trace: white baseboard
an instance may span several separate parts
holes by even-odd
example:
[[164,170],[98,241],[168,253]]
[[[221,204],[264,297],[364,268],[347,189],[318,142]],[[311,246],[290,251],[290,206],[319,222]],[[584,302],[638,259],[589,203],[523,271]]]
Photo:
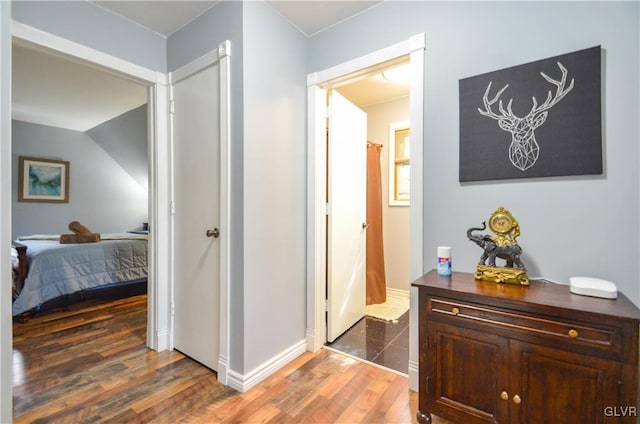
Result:
[[311,352],[316,352],[322,348],[325,343],[317,336],[315,331],[311,328],[306,328],[306,349]]
[[388,297],[403,298],[407,299],[407,301],[410,297],[410,292],[407,290],[394,289],[394,288],[387,287],[386,289],[386,293]]
[[158,330],[156,333],[156,350],[159,352],[167,350],[169,350],[169,338],[170,332],[167,330]]
[[409,361],[408,367],[409,385],[409,389],[417,393],[419,389],[419,366],[418,362],[413,361]]
[[224,385],[229,385],[229,362],[227,357],[223,355],[219,355],[218,361],[217,378],[218,382]]
[[243,393],[247,391],[267,378],[288,363],[303,353],[307,350],[307,340],[302,340],[273,357],[246,374],[241,374],[232,370],[228,370],[228,375],[227,382],[229,386]]

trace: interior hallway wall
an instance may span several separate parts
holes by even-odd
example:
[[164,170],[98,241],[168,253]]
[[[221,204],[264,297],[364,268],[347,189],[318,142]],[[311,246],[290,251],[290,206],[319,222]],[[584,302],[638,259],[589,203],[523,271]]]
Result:
[[389,206],[389,158],[390,152],[389,141],[389,124],[396,122],[409,121],[410,104],[408,96],[361,108],[367,113],[367,136],[369,141],[383,145],[381,153],[382,195],[383,225],[383,238],[387,288],[409,291],[410,286],[409,263],[410,252],[409,233],[409,206]]
[[[584,275],[612,280],[631,301],[640,306],[640,220],[639,126],[640,104],[638,71],[640,67],[640,2],[409,2],[400,1],[383,3],[312,37],[309,55],[309,72],[319,71],[405,40],[418,33],[424,33],[426,41],[424,91],[424,198],[423,229],[424,247],[424,271],[435,268],[437,245],[453,246],[453,266],[455,271],[473,272],[482,251],[466,239],[466,229],[480,224],[500,205],[511,211],[520,223],[521,235],[518,240],[524,251],[523,259],[531,277],[542,277],[566,283],[572,275]],[[458,180],[459,144],[459,79],[600,45],[603,50],[602,88],[604,175],[490,181],[461,184]],[[601,223],[616,221],[619,231]]]

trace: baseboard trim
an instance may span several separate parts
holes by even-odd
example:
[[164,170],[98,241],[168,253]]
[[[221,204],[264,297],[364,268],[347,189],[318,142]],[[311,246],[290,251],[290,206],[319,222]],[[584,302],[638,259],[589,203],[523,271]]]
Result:
[[388,297],[403,298],[407,299],[407,301],[410,297],[410,292],[405,290],[403,290],[387,287],[386,289],[386,293]]
[[243,393],[247,391],[267,378],[288,363],[305,352],[307,349],[307,340],[301,340],[265,362],[246,374],[242,374],[229,369],[227,382],[229,386]]
[[418,362],[413,361],[409,361],[408,366],[409,389],[417,393],[419,389],[419,366]]
[[167,350],[169,350],[169,331],[167,330],[158,330],[156,333],[156,350],[159,352]]

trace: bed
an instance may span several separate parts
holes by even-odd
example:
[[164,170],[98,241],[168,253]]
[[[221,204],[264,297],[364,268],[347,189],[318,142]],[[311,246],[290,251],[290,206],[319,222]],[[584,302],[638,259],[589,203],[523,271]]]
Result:
[[148,273],[147,244],[147,233],[125,233],[101,234],[101,241],[93,243],[61,244],[57,235],[37,235],[20,238],[12,244],[13,298],[13,313],[14,317],[40,310],[43,306],[79,293],[84,294],[106,289],[115,290],[136,287],[138,292],[141,286],[146,293],[146,282]]

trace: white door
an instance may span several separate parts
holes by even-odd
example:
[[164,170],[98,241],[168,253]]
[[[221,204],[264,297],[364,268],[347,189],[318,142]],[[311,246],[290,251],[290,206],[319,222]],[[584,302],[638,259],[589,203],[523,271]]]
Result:
[[335,91],[331,91],[329,104],[328,171],[328,199],[329,207],[327,237],[327,282],[328,306],[327,341],[332,342],[365,315],[366,295],[366,151],[367,117],[365,113]]
[[225,231],[220,226],[220,121],[219,65],[215,64],[174,84],[171,91],[174,104],[172,119],[173,125],[173,173],[175,210],[174,221],[174,348],[212,369],[217,370],[219,351],[219,273],[220,251],[218,231]]

